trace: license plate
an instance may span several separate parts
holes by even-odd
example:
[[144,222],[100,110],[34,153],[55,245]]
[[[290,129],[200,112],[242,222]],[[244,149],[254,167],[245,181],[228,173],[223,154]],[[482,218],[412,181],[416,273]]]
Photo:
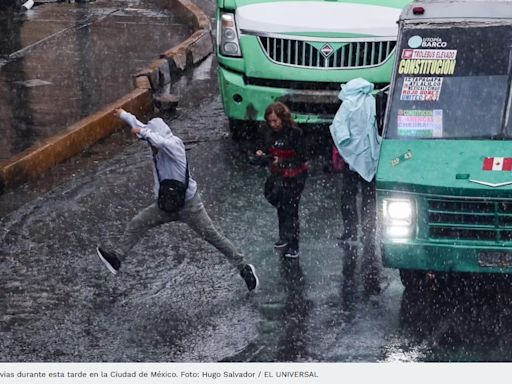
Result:
[[480,266],[485,267],[512,267],[512,252],[500,251],[480,251],[478,257],[478,262]]

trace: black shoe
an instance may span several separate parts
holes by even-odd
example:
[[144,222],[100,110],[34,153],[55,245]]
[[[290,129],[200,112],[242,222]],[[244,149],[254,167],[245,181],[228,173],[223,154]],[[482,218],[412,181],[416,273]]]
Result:
[[284,257],[287,258],[294,259],[299,257],[299,251],[297,250],[289,249],[284,253]]
[[256,274],[254,266],[251,264],[246,264],[242,269],[240,272],[241,277],[243,278],[247,285],[248,290],[251,291],[256,290],[259,285],[259,280]]
[[288,245],[288,242],[287,242],[283,240],[278,240],[278,241],[274,243],[274,248],[277,250],[281,250],[285,249]]
[[109,252],[97,246],[96,251],[97,249],[97,254],[100,260],[103,262],[110,272],[116,275],[121,266],[121,262],[118,257],[114,252]]

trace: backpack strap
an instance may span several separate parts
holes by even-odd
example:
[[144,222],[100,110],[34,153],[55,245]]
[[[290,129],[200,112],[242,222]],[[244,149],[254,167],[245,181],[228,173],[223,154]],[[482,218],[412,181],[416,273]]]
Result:
[[187,189],[188,189],[189,183],[189,175],[188,162],[186,158],[186,177],[185,184]]
[[[189,182],[189,175],[188,162],[185,154],[186,168],[186,177],[185,182],[186,188],[188,188]],[[158,169],[156,160],[156,156],[154,154],[152,155],[155,168],[159,182],[161,181],[160,175]]]

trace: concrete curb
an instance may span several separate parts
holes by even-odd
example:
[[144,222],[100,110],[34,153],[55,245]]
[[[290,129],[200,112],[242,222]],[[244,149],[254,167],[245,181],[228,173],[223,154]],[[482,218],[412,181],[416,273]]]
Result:
[[185,41],[165,52],[160,54],[160,58],[153,62],[148,67],[134,75],[134,90],[121,98],[111,103],[99,111],[73,124],[62,132],[47,139],[42,143],[31,147],[19,154],[0,163],[0,194],[1,194],[37,177],[43,172],[63,161],[79,153],[122,127],[123,123],[113,117],[113,109],[121,107],[140,117],[153,111],[153,96],[166,84],[173,83],[184,71],[189,69],[210,55],[213,51],[213,41],[211,35],[211,26],[208,18],[200,8],[188,0],[160,0],[159,4],[163,7],[170,10],[191,21],[196,31]]

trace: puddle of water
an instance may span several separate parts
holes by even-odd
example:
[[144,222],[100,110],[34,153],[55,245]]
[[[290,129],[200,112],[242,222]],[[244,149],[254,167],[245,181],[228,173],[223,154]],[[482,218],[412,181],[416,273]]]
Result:
[[22,81],[18,81],[14,83],[16,83],[24,86],[28,88],[42,86],[48,85],[52,85],[53,83],[46,81],[38,79],[30,79],[32,80]]

